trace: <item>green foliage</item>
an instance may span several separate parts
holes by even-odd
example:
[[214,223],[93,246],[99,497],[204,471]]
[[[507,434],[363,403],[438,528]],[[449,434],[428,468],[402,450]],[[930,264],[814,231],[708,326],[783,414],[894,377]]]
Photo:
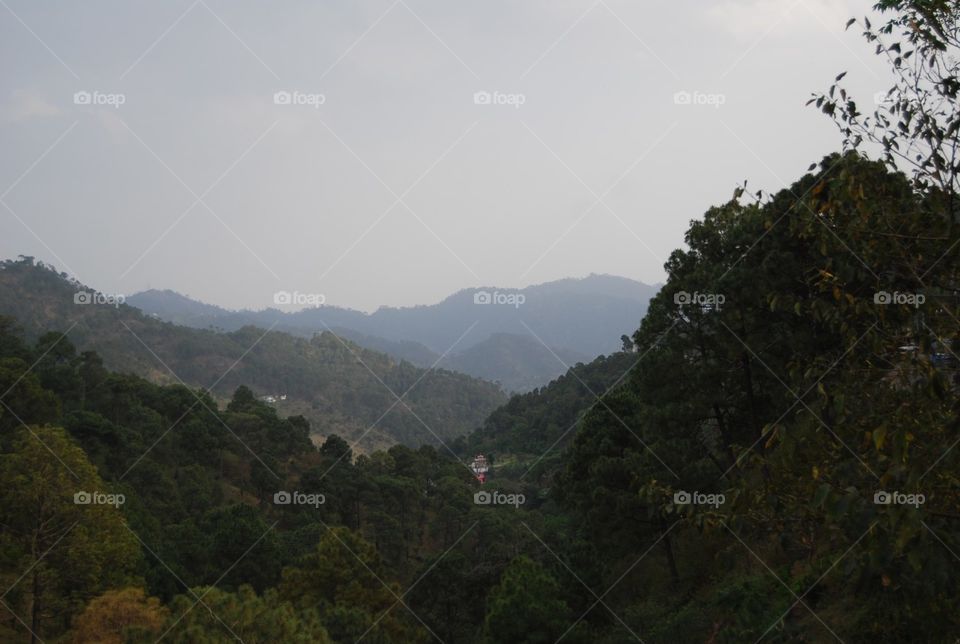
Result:
[[638,356],[630,350],[600,357],[588,364],[579,364],[546,386],[528,393],[512,396],[508,402],[491,413],[482,426],[455,445],[455,449],[467,459],[478,453],[485,453],[495,466],[493,475],[520,476],[533,466],[536,478],[547,480],[558,466],[559,455],[575,436],[575,428],[582,414],[595,404],[599,395],[618,385],[636,363]]
[[484,636],[489,642],[543,644],[556,641],[571,626],[567,607],[561,598],[557,582],[538,564],[524,555],[514,560],[505,570],[500,582],[490,593],[484,628]]
[[300,608],[315,607],[320,611],[334,641],[355,641],[362,638],[375,642],[405,642],[425,641],[428,637],[417,624],[406,618],[405,609],[398,600],[400,593],[399,586],[387,584],[383,579],[386,572],[374,547],[352,531],[342,528],[331,528],[321,539],[315,551],[304,558],[297,568],[285,569],[279,595]]
[[99,476],[82,451],[61,428],[45,426],[24,427],[14,430],[0,456],[0,579],[5,589],[4,600],[11,608],[5,619],[12,614],[19,618],[9,625],[13,632],[31,631],[40,637],[61,632],[89,599],[112,587],[133,581],[139,557],[139,547],[117,505],[77,503],[85,495],[116,493]]
[[[90,641],[280,641],[621,642],[635,636],[651,643],[765,641],[952,642],[960,630],[958,451],[960,370],[955,145],[957,141],[956,6],[937,0],[882,0],[890,21],[864,30],[871,43],[899,33],[904,44],[884,45],[897,78],[891,101],[867,122],[838,85],[815,101],[843,127],[848,150],[828,157],[788,188],[753,204],[736,199],[709,210],[667,262],[668,281],[621,352],[575,368],[546,387],[512,399],[480,423],[500,393],[454,374],[423,371],[353,347],[326,333],[307,341],[247,328],[228,334],[179,330],[124,308],[84,307],[70,339],[48,329],[63,320],[76,285],[28,259],[0,266],[0,301],[18,320],[0,319],[0,582],[7,590],[0,638]],[[380,442],[422,443],[427,432],[418,416],[448,439],[480,426],[454,445],[463,458],[484,451],[496,470],[484,489],[527,496],[522,507],[476,504],[478,485],[466,465],[433,444],[360,453],[346,438],[381,423]],[[169,381],[124,323],[191,384],[209,385],[245,348],[256,347],[212,392]],[[121,506],[74,503],[79,491],[124,494]],[[257,391],[288,391],[295,403],[277,408],[258,400]],[[274,502],[281,490],[325,499],[315,504]],[[853,149],[868,140],[881,144],[882,161],[871,161]],[[882,491],[916,495],[913,503],[885,503]],[[378,380],[409,396],[379,419],[395,400]],[[311,420],[326,438],[318,449],[311,441]],[[911,177],[895,170],[909,149]],[[123,362],[130,375],[108,369]]]
[[[676,540],[699,534],[704,547],[747,556],[762,551],[797,595],[816,585],[815,592],[805,600],[818,614],[840,603],[847,613],[831,625],[845,640],[878,637],[904,623],[902,635],[937,641],[958,627],[949,612],[958,588],[951,576],[926,573],[948,567],[959,535],[951,519],[958,496],[949,448],[956,431],[956,362],[943,347],[956,346],[956,303],[938,285],[953,284],[953,262],[940,263],[950,222],[904,177],[852,154],[825,158],[819,169],[761,205],[728,204],[710,211],[687,232],[688,251],[675,251],[668,263],[669,278],[633,340],[647,351],[626,384],[588,413],[566,458],[566,467],[555,488],[558,499],[583,515],[589,536],[616,558],[641,550],[662,534],[662,564],[680,584],[692,571],[675,550]],[[732,641],[759,636],[777,620],[776,602],[767,610],[717,621],[716,637]],[[878,489],[926,494],[922,508],[875,505],[874,494]],[[726,495],[721,507],[675,504],[676,490]],[[707,596],[706,612],[729,613],[730,602],[741,608],[748,599],[737,593]],[[771,633],[822,629],[794,610]],[[887,304],[876,298],[882,292],[923,294],[927,305]],[[721,306],[688,305],[687,294],[722,294]],[[706,579],[693,587],[703,593],[714,581]],[[669,535],[665,529],[677,520],[680,526]]]
[[281,600],[276,590],[271,589],[259,597],[250,586],[242,586],[235,592],[227,592],[214,587],[199,587],[192,589],[190,594],[176,596],[171,607],[171,618],[164,627],[164,641],[185,644],[212,644],[217,642],[238,641],[260,644],[279,642],[326,644],[332,642],[316,611],[309,609],[297,610],[291,603]]
[[80,644],[91,642],[97,642],[101,644],[123,644],[127,642],[154,641],[160,635],[165,624],[168,620],[169,611],[154,597],[147,597],[141,588],[131,587],[118,590],[111,590],[90,601],[82,613],[75,618],[68,640]]
[[29,258],[0,263],[0,314],[14,317],[34,340],[52,329],[70,327],[70,338],[76,346],[99,353],[108,368],[135,374],[158,384],[185,383],[191,387],[212,387],[211,396],[223,400],[242,385],[261,395],[285,394],[287,399],[275,402],[282,414],[307,418],[314,432],[324,436],[335,433],[355,440],[365,435],[362,447],[368,451],[398,443],[414,446],[452,440],[479,425],[506,398],[497,385],[443,369],[428,370],[358,347],[326,331],[309,339],[249,326],[227,333],[176,326],[146,315],[131,306],[79,306],[74,303],[74,292],[87,289]]
[[[909,168],[918,187],[944,197],[943,202],[956,221],[955,197],[960,185],[960,163],[955,154],[960,138],[960,112],[957,99],[960,86],[960,25],[956,3],[945,0],[880,0],[875,6],[887,20],[875,28],[867,17],[861,23],[865,40],[875,46],[875,53],[887,64],[893,83],[872,113],[862,113],[855,99],[840,83],[847,72],[839,74],[826,94],[815,94],[810,101],[837,123],[847,148],[856,149],[868,144],[880,148],[882,158],[892,169]],[[850,19],[848,28],[858,20]]]

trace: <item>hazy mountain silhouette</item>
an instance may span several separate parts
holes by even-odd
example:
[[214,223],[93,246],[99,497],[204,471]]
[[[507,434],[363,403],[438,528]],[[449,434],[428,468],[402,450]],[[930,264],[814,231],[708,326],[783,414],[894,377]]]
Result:
[[508,390],[523,391],[544,385],[567,370],[565,366],[619,350],[620,335],[633,333],[646,311],[648,301],[660,287],[616,276],[592,275],[579,279],[564,279],[521,289],[477,288],[463,289],[436,304],[401,308],[383,307],[370,314],[346,308],[324,306],[288,313],[274,309],[233,311],[199,302],[172,291],[149,290],[129,297],[127,302],[156,317],[183,325],[232,331],[251,324],[263,327],[271,327],[306,337],[328,329],[360,345],[427,368],[435,363],[464,373],[501,382]]
[[[249,386],[258,396],[273,396],[279,414],[304,416],[318,435],[336,433],[348,439],[364,438],[358,449],[366,451],[399,443],[413,446],[451,440],[477,427],[506,397],[494,384],[440,368],[429,371],[354,344],[328,331],[305,338],[248,323],[225,332],[191,328],[160,320],[124,303],[89,302],[99,295],[61,273],[29,261],[0,263],[0,315],[12,317],[32,340],[49,331],[65,332],[77,349],[97,351],[109,369],[134,374],[157,383],[209,388],[214,397],[226,401],[240,384]],[[167,301],[181,304],[180,314],[214,308],[167,294]]]

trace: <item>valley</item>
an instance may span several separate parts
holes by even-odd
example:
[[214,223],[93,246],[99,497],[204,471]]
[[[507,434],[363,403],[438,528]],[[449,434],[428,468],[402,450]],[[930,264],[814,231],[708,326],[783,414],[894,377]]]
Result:
[[[620,349],[620,337],[633,331],[659,287],[609,275],[592,275],[585,278],[560,280],[522,289],[499,289],[491,287],[461,290],[436,304],[405,308],[381,308],[371,314],[326,305],[287,313],[272,307],[258,311],[232,311],[193,300],[171,291],[148,291],[128,296],[126,302],[161,320],[195,328],[234,331],[249,325],[273,329],[308,338],[328,330],[365,348],[378,351],[425,369],[434,365],[501,384],[509,392],[524,392],[545,385],[572,366]],[[515,297],[520,304],[477,303],[484,298],[496,294]]]
[[957,644],[960,626],[960,3],[941,0],[732,0],[719,3],[357,1],[85,3],[0,0],[0,141],[0,643],[21,644],[802,644]]

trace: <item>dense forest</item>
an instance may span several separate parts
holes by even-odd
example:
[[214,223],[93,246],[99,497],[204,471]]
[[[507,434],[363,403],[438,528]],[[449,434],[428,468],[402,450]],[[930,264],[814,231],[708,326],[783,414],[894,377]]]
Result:
[[[0,319],[0,582],[3,586],[0,639],[9,641],[116,642],[630,642],[955,642],[960,636],[960,484],[958,478],[960,355],[960,207],[959,10],[953,2],[882,0],[880,25],[851,21],[890,65],[892,87],[871,115],[843,87],[843,74],[810,104],[838,124],[842,147],[774,195],[751,193],[746,186],[690,224],[684,244],[666,263],[668,280],[621,351],[574,368],[552,384],[513,398],[456,440],[361,453],[335,433],[316,446],[305,416],[280,414],[240,382],[222,402],[203,389],[158,382],[105,366],[103,357],[71,340],[68,317],[38,336],[21,329],[35,320]],[[479,450],[491,455],[492,471],[482,487],[467,465]]]
[[32,339],[53,328],[68,333],[77,345],[97,352],[109,369],[136,374],[155,382],[183,384],[207,389],[217,399],[224,403],[238,386],[246,385],[260,396],[272,395],[280,412],[309,419],[313,432],[321,436],[336,434],[358,442],[364,452],[397,444],[416,445],[451,440],[470,431],[507,398],[496,384],[440,368],[425,369],[358,346],[325,329],[309,338],[296,337],[269,327],[245,326],[225,334],[166,323],[118,300],[114,305],[76,305],[75,294],[95,292],[30,257],[0,262],[0,314],[15,318]]

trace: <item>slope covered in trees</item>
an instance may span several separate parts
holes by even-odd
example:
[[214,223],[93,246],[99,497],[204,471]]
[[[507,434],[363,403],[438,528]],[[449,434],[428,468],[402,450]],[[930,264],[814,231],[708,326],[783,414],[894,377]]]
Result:
[[[647,626],[645,641],[953,641],[960,626],[957,621],[958,511],[957,460],[960,331],[958,300],[958,176],[958,13],[953,2],[880,2],[880,8],[895,10],[878,29],[864,20],[865,36],[890,63],[895,82],[885,101],[867,116],[839,84],[810,101],[839,123],[848,152],[827,157],[808,175],[768,199],[745,206],[737,200],[711,210],[687,232],[688,249],[675,251],[667,265],[669,278],[633,339],[648,350],[626,384],[586,416],[554,488],[559,502],[579,518],[583,537],[598,546],[619,596],[608,601]],[[881,146],[882,162],[868,161],[858,150],[871,143]]]
[[483,452],[495,461],[499,475],[524,476],[533,473],[539,478],[548,477],[559,466],[561,453],[575,437],[577,425],[582,415],[601,400],[601,396],[609,390],[620,385],[638,361],[638,357],[629,346],[628,350],[601,357],[587,364],[577,364],[548,385],[528,393],[515,395],[505,404],[493,412],[478,429],[454,443],[454,449],[466,457]]
[[416,445],[455,438],[477,426],[505,398],[496,385],[441,369],[425,370],[358,347],[328,332],[306,339],[263,328],[247,327],[227,333],[181,327],[146,316],[133,307],[103,303],[76,304],[75,294],[91,292],[49,269],[25,260],[0,263],[0,313],[14,317],[32,338],[51,330],[65,331],[76,346],[97,351],[109,369],[133,373],[158,383],[179,383],[206,388],[221,401],[243,383],[259,395],[287,395],[276,403],[281,413],[305,416],[320,436],[336,433],[352,439],[364,438],[359,448],[368,450],[397,443]]
[[[25,340],[8,320],[0,321],[0,575],[4,588],[0,640],[124,641],[543,642],[955,642],[960,628],[960,483],[956,476],[960,436],[959,211],[955,199],[960,166],[948,152],[960,144],[955,54],[960,49],[954,4],[883,2],[897,11],[874,35],[905,34],[891,59],[899,80],[916,72],[902,67],[910,52],[925,61],[920,74],[940,74],[940,108],[929,109],[913,83],[900,84],[873,132],[892,158],[872,162],[856,149],[867,137],[853,103],[836,87],[816,103],[841,123],[848,149],[826,157],[787,189],[749,203],[738,198],[708,210],[667,262],[668,281],[623,352],[578,368],[549,387],[513,399],[457,447],[528,457],[557,441],[563,455],[532,477],[494,463],[495,474],[482,490],[463,463],[434,446],[399,447],[355,457],[346,441],[334,435],[316,448],[304,418],[280,416],[241,385],[224,406],[204,392],[107,371],[96,353],[78,351],[59,332]],[[899,173],[890,161],[909,148],[915,176]],[[568,443],[561,428],[576,423]]]
[[[949,223],[901,176],[852,154],[825,158],[818,170],[760,205],[726,204],[690,226],[687,251],[675,251],[668,265],[671,276],[634,339],[639,346],[650,347],[626,383],[586,416],[555,487],[561,502],[582,518],[588,535],[614,563],[659,541],[659,548],[644,561],[669,571],[657,588],[678,598],[673,604],[625,600],[624,610],[640,610],[657,623],[657,641],[715,631],[753,640],[770,628],[787,640],[804,632],[825,640],[835,631],[845,641],[886,636],[900,626],[899,637],[936,641],[957,628],[944,600],[957,595],[953,575],[929,573],[955,567],[957,494],[951,445],[957,434],[955,293],[940,285],[954,283],[955,259],[933,266],[944,253]],[[895,492],[925,499],[920,507],[877,502],[875,495]],[[681,304],[684,292],[723,296],[721,306]],[[923,306],[885,302],[887,293],[927,295]],[[722,503],[688,504],[691,494],[721,495]],[[930,630],[917,630],[921,618]]]
[[593,275],[580,279],[564,279],[519,289],[476,288],[462,290],[433,305],[397,308],[383,307],[370,314],[334,306],[322,306],[288,313],[275,309],[231,311],[196,301],[172,291],[150,290],[130,296],[129,303],[154,317],[186,326],[233,331],[249,326],[272,328],[308,338],[327,329],[361,346],[422,367],[436,365],[502,384],[506,390],[524,392],[549,383],[567,369],[554,354],[568,365],[617,350],[620,335],[634,331],[658,287],[611,275]]
[[[826,158],[817,170],[761,205],[724,204],[690,227],[689,249],[673,253],[669,281],[633,339],[638,348],[582,366],[545,389],[519,397],[495,413],[465,445],[497,453],[535,455],[563,437],[562,425],[585,411],[561,460],[549,462],[532,478],[505,466],[491,481],[490,493],[523,495],[514,504],[477,502],[477,485],[464,465],[432,447],[396,448],[356,458],[337,436],[314,448],[304,418],[283,418],[241,386],[223,409],[204,392],[108,372],[93,352],[76,353],[68,338],[50,333],[27,345],[7,322],[0,337],[3,401],[0,422],[5,493],[2,574],[10,587],[4,639],[25,639],[28,626],[44,638],[118,632],[129,641],[227,639],[297,641],[524,641],[731,641],[755,640],[946,641],[956,632],[957,498],[952,445],[957,437],[956,301],[939,286],[917,290],[909,263],[928,261],[930,284],[950,284],[956,261],[936,262],[934,249],[949,224],[906,179],[854,154]],[[73,503],[81,491],[125,496],[118,506]],[[877,292],[924,293],[925,303],[887,302]],[[688,305],[685,293],[724,295],[720,305]],[[307,503],[275,503],[274,493],[293,490]],[[881,256],[886,262],[880,274],[869,266]]]
[[283,418],[241,385],[224,408],[202,391],[175,385],[158,386],[138,377],[108,372],[95,352],[78,353],[67,336],[51,332],[28,344],[9,319],[0,320],[0,477],[2,484],[0,567],[7,608],[0,616],[0,640],[61,639],[68,641],[228,641],[343,641],[418,642],[437,636],[447,641],[471,640],[483,632],[486,611],[482,597],[523,547],[533,548],[534,538],[523,526],[540,522],[517,508],[475,505],[476,483],[466,466],[430,446],[394,448],[358,457],[345,440],[333,434],[318,448],[309,440],[310,426],[301,416]]

